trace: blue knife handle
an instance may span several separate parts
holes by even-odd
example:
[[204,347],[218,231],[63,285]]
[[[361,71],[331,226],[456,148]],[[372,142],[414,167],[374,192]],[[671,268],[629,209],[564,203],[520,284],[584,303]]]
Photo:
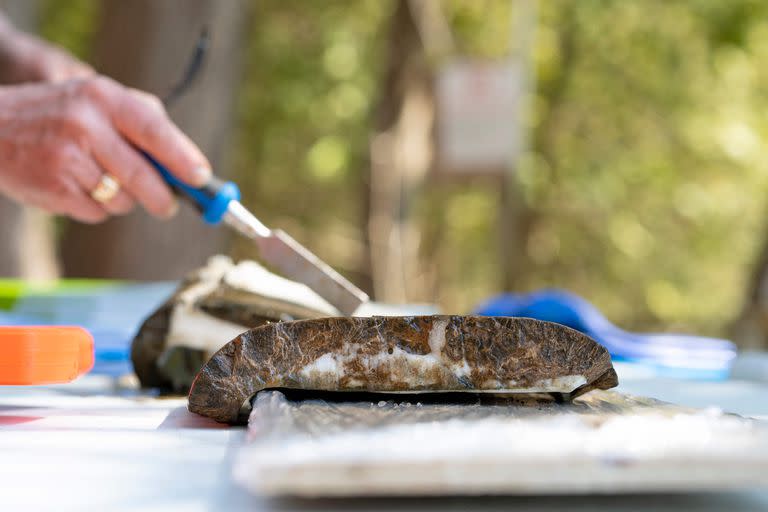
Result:
[[221,223],[231,201],[240,201],[240,190],[234,182],[225,182],[214,177],[204,187],[196,188],[188,185],[179,180],[166,168],[146,152],[142,152],[147,159],[157,170],[168,185],[178,192],[181,196],[190,201],[199,209],[205,222],[213,225]]

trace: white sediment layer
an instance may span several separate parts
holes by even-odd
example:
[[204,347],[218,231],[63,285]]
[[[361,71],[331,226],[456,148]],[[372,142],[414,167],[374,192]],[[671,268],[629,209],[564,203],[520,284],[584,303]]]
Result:
[[177,305],[172,312],[166,347],[180,346],[205,351],[210,355],[214,353],[227,343],[246,331],[247,327],[219,319],[191,308],[185,308],[181,305]]
[[288,280],[272,273],[254,261],[243,261],[235,265],[229,257],[219,255],[210,258],[207,265],[199,270],[200,281],[181,293],[171,315],[169,330],[167,337],[167,347],[182,346],[205,351],[210,355],[239,335],[248,330],[248,327],[216,318],[203,312],[196,308],[196,302],[202,297],[213,292],[223,283],[233,288],[265,297],[289,303],[300,304],[309,309],[332,316],[337,315],[338,311],[305,285]]
[[[407,352],[396,346],[387,348],[373,355],[360,355],[357,344],[348,344],[342,354],[325,353],[301,369],[299,373],[304,377],[317,382],[338,384],[346,375],[345,366],[353,361],[361,365],[366,373],[380,371],[388,376],[391,382],[416,387],[428,386],[443,382],[446,375],[458,379],[471,375],[471,368],[465,358],[458,363],[445,356],[444,352],[448,319],[440,319],[433,324],[428,337],[430,352],[426,354],[416,354]],[[524,393],[539,392],[555,392],[568,393],[587,383],[584,375],[566,375],[537,381],[527,386],[523,386],[514,381],[503,382],[491,381],[485,383],[489,389],[485,390],[490,392],[511,391]],[[360,386],[361,381],[355,381]],[[351,382],[346,383],[351,386]]]
[[213,353],[247,329],[243,326],[215,318],[196,309],[195,304],[198,299],[214,291],[220,284],[222,279],[234,266],[231,259],[225,256],[215,256],[210,258],[206,267],[199,270],[200,281],[183,291],[177,298],[177,302],[171,314],[169,329],[166,341],[166,348],[181,346],[205,351],[209,354]]
[[239,263],[230,269],[223,277],[224,282],[228,285],[241,290],[277,300],[301,305],[329,316],[339,316],[339,311],[322,298],[315,292],[305,285],[274,274],[255,262],[246,260]]

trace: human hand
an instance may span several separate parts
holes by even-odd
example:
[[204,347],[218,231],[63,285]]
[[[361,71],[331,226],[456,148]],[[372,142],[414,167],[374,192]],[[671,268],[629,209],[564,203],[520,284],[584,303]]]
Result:
[[[128,88],[101,76],[55,83],[45,83],[0,87],[0,191],[17,200],[85,222],[99,222],[111,215],[127,214],[137,201],[156,217],[170,217],[177,209],[176,200],[157,172],[137,150],[145,150],[183,181],[193,186],[203,186],[211,177],[210,165],[200,151],[169,119],[160,101],[149,94]],[[105,203],[96,202],[91,196],[105,174],[112,176],[121,186],[120,192]]]

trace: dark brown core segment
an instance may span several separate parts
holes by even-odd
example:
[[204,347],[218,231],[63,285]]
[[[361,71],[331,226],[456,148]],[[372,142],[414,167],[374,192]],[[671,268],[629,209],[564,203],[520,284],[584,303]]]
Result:
[[228,343],[205,364],[193,383],[189,396],[189,410],[225,423],[237,423],[242,405],[259,391],[269,388],[281,388],[325,391],[398,392],[485,392],[552,393],[571,398],[595,388],[606,389],[616,386],[618,381],[607,350],[585,335],[562,325],[525,318],[436,315],[407,317],[325,318],[271,324],[252,329]]

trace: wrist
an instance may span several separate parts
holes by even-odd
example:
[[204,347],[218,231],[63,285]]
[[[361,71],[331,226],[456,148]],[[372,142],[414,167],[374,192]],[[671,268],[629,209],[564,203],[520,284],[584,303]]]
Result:
[[27,67],[25,61],[28,57],[25,55],[28,53],[25,49],[29,46],[28,41],[30,36],[18,30],[4,17],[0,14],[0,83],[11,84],[23,82],[29,80],[26,70]]

